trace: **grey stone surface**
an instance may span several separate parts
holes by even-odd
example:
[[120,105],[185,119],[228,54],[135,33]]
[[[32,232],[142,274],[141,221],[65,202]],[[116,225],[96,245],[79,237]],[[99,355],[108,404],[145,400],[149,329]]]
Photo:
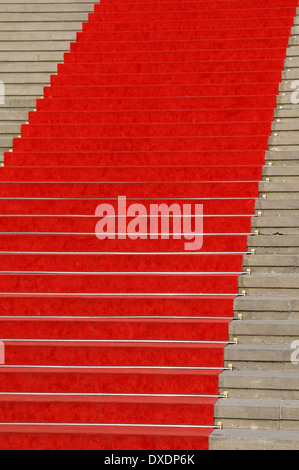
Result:
[[[9,150],[12,145],[12,137],[20,134],[20,125],[28,120],[28,112],[36,107],[36,99],[43,95],[43,89],[50,84],[50,73],[57,73],[57,64],[62,62],[64,53],[69,51],[71,41],[76,41],[76,33],[82,30],[82,23],[87,20],[89,12],[93,11],[95,2],[88,0],[62,0],[58,2],[53,0],[42,0],[34,1],[20,0],[16,2],[9,0],[3,0],[0,6],[0,79],[5,83],[5,104],[0,106],[0,161],[3,161],[3,152]],[[14,121],[14,128],[8,126],[8,121]],[[4,130],[7,129],[6,136]]]
[[248,251],[254,250],[254,254],[244,256],[243,271],[250,270],[250,275],[239,277],[239,285],[240,293],[246,293],[246,297],[238,297],[234,303],[235,319],[241,314],[243,319],[231,322],[229,328],[230,340],[238,339],[238,345],[229,345],[224,352],[225,366],[233,365],[233,370],[224,372],[220,377],[220,392],[228,392],[228,400],[220,399],[215,406],[215,422],[223,422],[223,430],[215,430],[210,437],[210,448],[221,450],[269,450],[274,449],[299,450],[299,365],[294,361],[292,343],[299,340],[299,162],[299,104],[291,104],[292,80],[299,80],[299,16],[293,28],[281,83],[268,150],[266,154],[266,164],[263,169],[263,180],[260,184],[260,196],[256,201],[255,211],[258,217],[252,218],[252,232],[258,229],[258,235],[248,237]]

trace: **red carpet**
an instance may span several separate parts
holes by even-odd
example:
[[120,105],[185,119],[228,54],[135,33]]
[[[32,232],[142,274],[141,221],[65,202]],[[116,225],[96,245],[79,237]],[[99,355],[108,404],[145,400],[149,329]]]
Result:
[[[6,153],[0,179],[1,307],[1,339],[5,345],[6,362],[0,369],[0,449],[94,449],[205,450],[214,425],[213,407],[219,395],[218,378],[224,367],[224,349],[228,342],[228,325],[233,317],[233,302],[238,292],[238,277],[243,274],[242,264],[259,187],[289,37],[298,0],[268,0],[264,6],[260,0],[200,1],[123,1],[101,0],[78,36],[41,99],[37,99],[37,110],[29,113],[29,125],[22,125],[21,138],[14,139],[13,152]],[[203,204],[203,247],[198,251],[185,251],[183,239],[154,237],[99,240],[95,234],[97,205],[110,204],[117,215],[118,196],[126,196],[128,205],[142,203],[148,213],[153,204]]]

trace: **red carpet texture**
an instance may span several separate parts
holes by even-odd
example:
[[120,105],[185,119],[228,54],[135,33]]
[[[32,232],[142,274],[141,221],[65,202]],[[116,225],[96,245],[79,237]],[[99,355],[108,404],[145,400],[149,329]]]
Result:
[[[5,166],[0,171],[1,315],[1,339],[5,346],[5,365],[0,367],[0,449],[167,449],[208,449],[208,438],[214,427],[213,407],[219,395],[218,378],[223,369],[223,351],[228,342],[228,325],[233,316],[233,302],[238,292],[238,277],[242,274],[242,259],[247,247],[273,116],[297,0],[159,1],[101,0],[77,37],[41,99],[37,99],[37,109],[29,114],[29,124],[22,126],[21,137],[14,140],[13,151],[5,154]],[[188,235],[198,220],[203,220],[202,247],[185,250],[185,239],[174,231],[164,238],[164,214],[158,214],[158,233],[147,236],[151,220],[140,209],[150,213],[151,207],[160,204],[191,208],[203,206],[203,218],[191,216]],[[126,197],[128,230],[125,217],[119,219],[118,232],[113,215],[103,220],[95,210],[103,203],[118,216],[118,196]],[[106,234],[101,239],[95,235],[96,224],[106,219]],[[178,227],[173,217],[173,230]]]

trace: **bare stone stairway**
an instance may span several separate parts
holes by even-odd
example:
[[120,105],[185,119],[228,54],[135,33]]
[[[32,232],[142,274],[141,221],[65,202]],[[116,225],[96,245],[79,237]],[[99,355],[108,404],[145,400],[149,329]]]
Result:
[[218,450],[244,450],[299,449],[299,364],[291,360],[297,346],[293,342],[299,340],[299,137],[299,104],[293,104],[298,86],[294,81],[299,80],[299,17],[297,16],[290,40],[275,115],[263,175],[263,180],[260,184],[260,196],[256,203],[256,217],[252,219],[252,231],[258,231],[258,236],[248,238],[248,251],[253,253],[244,257],[244,271],[248,271],[251,275],[239,277],[239,293],[246,293],[246,297],[240,297],[235,302],[235,316],[241,319],[230,324],[230,338],[238,341],[238,345],[229,345],[225,351],[225,365],[231,365],[233,370],[224,372],[220,377],[220,392],[228,397],[218,401],[215,408],[215,418],[217,423],[222,422],[223,429],[214,431],[210,439],[210,448]]
[[36,108],[36,99],[43,96],[43,87],[50,84],[50,75],[57,72],[57,64],[63,62],[63,53],[69,51],[70,44],[76,37],[76,33],[82,29],[82,22],[86,20],[89,12],[93,11],[96,2],[92,0],[42,0],[35,2],[31,0],[2,0],[0,6],[0,80],[5,84],[5,103],[0,105],[0,162],[3,162],[3,153],[11,148],[13,138],[20,134],[20,125],[28,121],[28,112]]

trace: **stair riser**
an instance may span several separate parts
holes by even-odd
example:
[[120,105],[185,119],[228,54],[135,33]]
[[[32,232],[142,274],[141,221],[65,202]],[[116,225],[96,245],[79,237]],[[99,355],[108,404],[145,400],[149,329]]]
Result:
[[[69,198],[60,200],[50,199],[43,199],[37,200],[17,198],[13,199],[5,199],[5,205],[1,200],[1,215],[8,215],[32,214],[41,215],[83,215],[94,216],[96,207],[99,203],[104,202],[102,198],[87,200],[89,199],[73,199]],[[244,214],[245,216],[253,215],[255,211],[254,209],[255,199],[214,199],[197,199],[196,204],[204,204],[204,215],[233,215]],[[147,211],[150,209],[150,204],[156,204],[157,200],[148,198],[150,199],[138,199],[138,203],[142,204],[146,207]],[[170,205],[177,203],[177,199],[161,199],[160,203],[166,203]],[[190,199],[182,199],[182,204],[194,204],[194,200]],[[115,205],[115,200],[109,200],[105,201]],[[126,203],[130,204],[134,201],[128,198]]]
[[0,292],[28,292],[87,293],[153,293],[157,292],[164,293],[199,293],[236,293],[238,286],[237,281],[239,276],[235,275],[212,275],[207,278],[206,276],[192,276],[188,275],[184,276],[177,275],[173,276],[165,275],[109,275],[62,275],[3,275],[0,276]]
[[[50,112],[45,111],[33,112],[29,112],[29,120],[30,124],[106,124],[112,123],[113,124],[126,123],[130,124],[165,123],[171,124],[180,123],[216,123],[241,122],[239,121],[251,123],[271,120],[273,116],[273,111],[268,109],[248,110],[245,117],[241,110],[206,110],[202,111],[198,110],[156,111],[137,111],[131,112],[118,110],[114,112],[96,111],[74,112],[76,111],[62,112],[54,115]],[[84,86],[84,82],[90,84],[91,76],[78,76],[78,85]],[[107,81],[112,86],[114,77],[122,81],[122,76],[107,75]],[[158,79],[157,75],[153,74],[153,81],[157,84]],[[170,75],[175,81],[177,76]],[[52,76],[52,81],[59,76]],[[60,80],[66,80],[64,76]],[[136,80],[140,77],[137,74]],[[197,82],[197,75],[194,80]],[[27,120],[27,113],[24,119]],[[145,80],[144,75],[141,79]],[[163,82],[165,76],[163,75]]]
[[164,199],[170,197],[193,198],[197,198],[200,193],[201,198],[234,197],[244,197],[251,198],[258,197],[258,186],[256,182],[249,182],[245,187],[243,182],[236,182],[220,183],[216,185],[213,183],[151,183],[111,183],[107,182],[99,183],[29,183],[0,183],[0,197],[27,197],[56,198],[60,197],[77,198],[96,198],[105,199],[117,198],[123,194],[128,198],[160,198]]
[[130,450],[143,449],[147,447],[152,450],[174,450],[178,448],[188,450],[191,448],[197,450],[208,450],[209,446],[209,435],[212,429],[186,430],[181,428],[173,430],[172,428],[164,429],[157,433],[150,428],[145,428],[141,433],[139,429],[118,427],[113,428],[101,427],[99,431],[84,427],[80,429],[62,426],[53,432],[53,427],[38,427],[28,426],[23,431],[9,426],[9,432],[6,427],[2,426],[0,436],[0,449],[25,450],[32,448],[37,450],[105,450],[108,448],[112,450]]
[[[88,217],[82,218],[78,217],[74,218],[69,217],[49,218],[24,216],[22,217],[0,217],[0,232],[10,232],[14,233],[19,232],[63,232],[86,233],[95,233],[97,223],[102,219],[98,217]],[[251,229],[250,222],[250,217],[207,217],[203,218],[204,230],[205,233],[250,233]],[[144,223],[147,228],[147,233],[151,232],[152,219],[149,219]],[[131,223],[136,217],[126,217],[127,224]],[[159,225],[164,222],[167,216],[163,217],[159,216]],[[170,230],[170,234],[173,230],[173,221],[171,220],[169,224]],[[195,222],[194,215],[191,219],[193,225]],[[169,219],[173,219],[171,216]]]
[[[108,23],[91,21],[87,23],[83,23],[83,32],[96,32],[100,30],[105,32],[120,31],[126,32],[135,31],[160,31],[163,29],[166,31],[170,31],[174,30],[179,31],[183,31],[187,30],[191,31],[199,29],[198,21],[194,21],[190,20],[179,20],[134,22],[134,21],[118,23]],[[226,19],[224,22],[222,19],[216,20],[204,20],[200,21],[200,29],[205,30],[226,30],[234,28],[238,29],[247,28],[268,28],[287,27],[291,28],[293,25],[293,19],[289,18],[262,18],[258,19]]]
[[41,423],[53,422],[60,423],[106,423],[111,424],[116,423],[122,423],[135,424],[141,421],[148,424],[169,424],[169,422],[177,424],[185,424],[189,425],[196,424],[199,418],[203,425],[213,425],[213,402],[205,404],[184,404],[176,403],[172,404],[162,403],[128,403],[120,399],[118,403],[108,402],[96,403],[92,401],[88,401],[81,403],[75,402],[71,400],[67,401],[39,403],[29,402],[19,402],[12,399],[0,403],[1,422],[6,423],[14,422],[25,423],[32,422],[34,416],[34,422]]
[[[200,96],[195,98],[191,98],[182,96],[176,97],[159,96],[155,97],[136,97],[126,98],[126,96],[109,98],[82,99],[77,96],[77,98],[52,98],[38,99],[36,102],[36,108],[40,111],[58,111],[62,112],[77,111],[115,111],[119,110],[126,111],[165,111],[170,108],[175,111],[190,110],[210,110],[215,109],[215,105],[209,96]],[[222,98],[218,100],[217,107],[221,110],[230,109],[236,107],[237,101],[240,109],[245,109],[252,108],[259,100],[259,108],[271,109],[275,106],[277,97],[275,93],[269,93],[268,95],[232,96],[227,96],[217,95]],[[119,73],[116,69],[114,73]],[[132,71],[132,73],[137,73],[137,71]],[[264,146],[263,150],[268,147]]]
[[164,345],[151,346],[150,344],[138,345],[121,345],[105,344],[107,345],[95,344],[90,346],[77,343],[69,344],[44,345],[39,343],[35,344],[27,345],[23,343],[10,343],[4,340],[5,350],[5,363],[7,366],[25,364],[29,365],[72,366],[142,366],[146,367],[150,366],[155,367],[217,367],[222,368],[223,360],[223,353],[224,345],[216,345],[180,346],[175,344],[163,346]]
[[[134,74],[138,73],[142,74],[155,73],[159,74],[164,73],[168,74],[175,73],[206,73],[211,71],[209,62],[184,62],[162,63],[158,62],[148,63],[124,63],[80,64],[77,63],[59,64],[57,68],[59,74],[63,75],[86,74]],[[227,72],[257,72],[266,71],[281,72],[284,66],[284,58],[280,59],[271,59],[244,61],[230,60],[218,62],[212,65],[214,73]],[[273,109],[277,106],[268,101],[262,101],[259,107]],[[27,66],[15,65],[19,71],[26,71]],[[45,71],[45,67],[35,67],[35,71]],[[52,64],[49,71],[56,72],[56,67]]]
[[68,319],[44,319],[40,318],[20,319],[14,318],[6,319],[2,318],[0,322],[2,338],[21,339],[54,339],[62,338],[72,340],[85,338],[87,340],[130,340],[134,339],[143,340],[161,340],[166,341],[170,340],[183,341],[228,341],[228,326],[229,320],[217,320],[207,319],[203,320],[171,319],[167,320],[157,319],[122,319],[115,320],[99,319],[72,319],[71,323]]
[[183,137],[147,137],[132,138],[128,137],[110,139],[112,138],[91,138],[87,141],[79,138],[70,139],[64,138],[49,139],[30,138],[14,139],[13,147],[15,151],[28,152],[39,152],[47,150],[49,152],[62,152],[66,150],[70,152],[82,151],[95,152],[99,147],[103,151],[114,152],[121,151],[132,152],[142,149],[149,152],[174,151],[189,151],[234,150],[242,151],[251,150],[260,151],[267,146],[268,136],[264,135],[265,136],[257,137],[252,141],[248,143],[248,137],[230,137],[229,140],[224,141],[222,137],[189,137],[186,139]]
[[58,256],[52,255],[18,255],[16,254],[6,255],[1,254],[1,271],[32,271],[81,272],[101,272],[106,271],[114,272],[117,266],[118,272],[142,271],[143,272],[214,272],[242,272],[242,255],[238,254],[221,255],[215,254],[203,255],[194,255],[190,254],[186,256],[178,255],[171,255],[169,258],[164,255],[123,255],[119,254],[113,255],[63,255]]
[[232,20],[230,19],[242,20],[245,18],[257,20],[267,18],[276,18],[292,16],[296,14],[296,8],[261,8],[244,10],[230,9],[209,9],[209,7],[205,10],[202,9],[198,12],[196,8],[191,7],[189,11],[185,9],[177,11],[149,11],[144,13],[142,12],[112,12],[101,7],[93,13],[89,13],[89,24],[93,24],[94,22],[105,23],[119,22],[120,23],[137,22],[171,21],[175,21],[181,18],[184,21],[196,20],[202,22],[209,20],[215,21],[220,20]]
[[[187,51],[169,51],[164,52],[159,50],[146,52],[141,51],[135,52],[126,51],[126,54],[115,52],[94,53],[80,52],[64,53],[64,64],[87,63],[91,64],[94,63],[132,63],[137,61],[141,63],[150,62],[181,62],[185,57],[186,62],[197,62],[210,60],[212,52],[215,61],[230,61],[243,59],[254,60],[279,60],[285,57],[285,49],[281,48],[277,49],[268,49],[226,50],[203,51],[199,50]],[[55,52],[50,57],[59,60],[61,55]],[[34,53],[27,53],[28,60],[34,57]],[[5,58],[3,51],[0,55],[0,61],[2,54]],[[105,22],[105,27],[109,24]]]
[[122,182],[129,181],[150,181],[154,182],[195,181],[258,181],[261,177],[261,166],[241,166],[233,169],[231,166],[217,167],[195,167],[163,167],[151,168],[153,167],[140,168],[128,167],[120,168],[116,167],[110,168],[87,167],[53,168],[20,167],[14,168],[10,168],[6,167],[1,170],[0,177],[0,181],[18,181],[23,182],[34,181],[38,182],[43,181],[61,182],[71,181],[82,182],[86,181],[91,182],[118,181]]
[[131,298],[127,297],[99,297],[85,298],[81,296],[74,297],[60,296],[47,297],[29,296],[1,296],[2,313],[9,316],[23,316],[27,317],[35,316],[64,317],[62,316],[87,317],[143,317],[147,316],[156,317],[218,317],[222,317],[233,318],[233,302],[234,296],[220,297],[189,297],[177,298],[157,297],[135,297]]
[[253,398],[258,399],[269,399],[273,398],[278,399],[295,400],[299,400],[299,395],[298,391],[294,390],[288,390],[287,385],[281,385],[281,388],[277,390],[273,388],[266,388],[268,389],[261,388],[255,389],[246,387],[238,389],[228,385],[225,387],[220,386],[220,394],[229,389],[229,394],[230,398],[243,399],[249,399]]
[[[182,3],[174,2],[161,2],[161,0],[151,2],[151,4],[141,1],[138,3],[131,0],[127,2],[119,3],[113,3],[111,4],[103,2],[99,5],[96,4],[94,9],[95,13],[106,12],[116,13],[143,12],[159,11],[163,12],[182,11],[188,10],[195,11],[207,10],[207,5],[203,2],[186,1]],[[222,10],[224,6],[228,9],[235,9],[235,1],[224,2],[218,1],[211,1],[208,6],[208,10]],[[261,4],[256,0],[250,1],[245,1],[238,5],[238,10],[242,10],[251,11],[251,9],[260,8]],[[267,8],[276,8],[281,6],[281,2],[277,0],[270,0],[267,4]],[[289,2],[290,7],[297,8],[297,1]]]
[[[249,40],[264,38],[268,40],[270,38],[289,37],[291,32],[291,27],[282,25],[278,26],[260,27],[251,27],[238,29],[197,29],[193,30],[185,29],[182,34],[179,30],[169,30],[167,34],[167,41],[188,40],[231,40],[235,39],[239,40],[251,38]],[[140,43],[146,41],[165,42],[165,33],[161,30],[125,31],[108,31],[108,32],[97,30],[98,31],[88,32],[86,31],[77,33],[78,43],[103,42],[123,42],[125,43],[133,41]]]
[[1,381],[0,390],[4,392],[12,389],[17,389],[21,392],[44,393],[126,393],[157,394],[161,393],[172,394],[193,394],[197,395],[204,394],[218,395],[218,373],[214,372],[170,372],[167,374],[159,372],[148,373],[113,371],[106,370],[105,372],[98,371],[97,374],[87,370],[81,373],[75,369],[70,372],[61,370],[57,372],[51,368],[44,372],[35,369],[34,373],[16,368],[11,369],[11,373],[7,368],[0,369]]
[[[208,165],[222,165],[224,160],[228,165],[240,165],[240,158],[246,158],[246,164],[258,165],[264,164],[265,158],[265,151],[248,151],[240,152],[236,151],[204,152],[188,152],[184,151],[180,152],[176,151],[168,152],[130,151],[132,152],[86,152],[84,155],[84,166],[114,166],[118,165],[127,166],[146,166],[150,165],[157,166],[167,165],[165,166]],[[14,151],[13,153],[9,152],[5,154],[5,166],[33,165],[44,166],[83,166],[82,155],[78,152],[63,152],[63,161],[61,158],[61,152],[18,152]]]
[[[12,236],[0,235],[1,246],[3,251],[36,252],[74,252],[87,253],[91,252],[95,253],[112,252],[120,251],[124,253],[131,252],[141,253],[154,251],[164,253],[176,253],[184,251],[185,247],[184,240],[108,240],[99,240],[93,235],[78,235],[70,240],[69,235],[20,235],[12,238]],[[204,252],[217,252],[222,253],[226,252],[235,253],[239,252],[243,253],[247,252],[247,235],[221,235],[217,236],[209,235],[205,235],[202,250]],[[282,252],[288,252],[285,248]]]
[[[211,129],[211,124],[207,125],[198,124],[168,124],[130,125],[90,125],[86,126],[82,125],[62,125],[58,128],[54,125],[23,125],[21,135],[25,138],[38,136],[47,138],[51,137],[58,138],[68,138],[72,137],[77,138],[81,137],[86,138],[99,138],[112,137],[119,133],[127,138],[132,137],[140,138],[140,136],[145,137],[176,137],[180,131],[180,137],[188,137],[201,136],[204,138],[210,136],[218,137],[224,134],[233,138],[239,135],[245,135],[249,133],[253,135],[270,135],[271,131],[269,123],[264,122],[260,122],[255,124],[240,124],[236,123],[232,124],[214,124]],[[74,95],[79,92],[77,90]]]
[[[149,51],[169,51],[219,50],[228,50],[235,49],[236,45],[235,40],[230,40],[222,41],[218,39],[210,40],[191,40],[187,41],[182,38],[157,44],[155,41],[147,41],[113,42],[96,41],[96,37],[89,35],[89,41],[86,43],[86,34],[79,36],[77,43],[71,43],[71,53],[93,53],[105,51],[116,52]],[[265,49],[265,39],[252,39],[249,44],[246,39],[239,39],[237,48],[246,50],[249,49]],[[274,48],[279,49],[288,48],[289,38],[287,35],[284,37],[280,37],[267,40],[267,48]],[[281,78],[279,75],[277,82]]]

